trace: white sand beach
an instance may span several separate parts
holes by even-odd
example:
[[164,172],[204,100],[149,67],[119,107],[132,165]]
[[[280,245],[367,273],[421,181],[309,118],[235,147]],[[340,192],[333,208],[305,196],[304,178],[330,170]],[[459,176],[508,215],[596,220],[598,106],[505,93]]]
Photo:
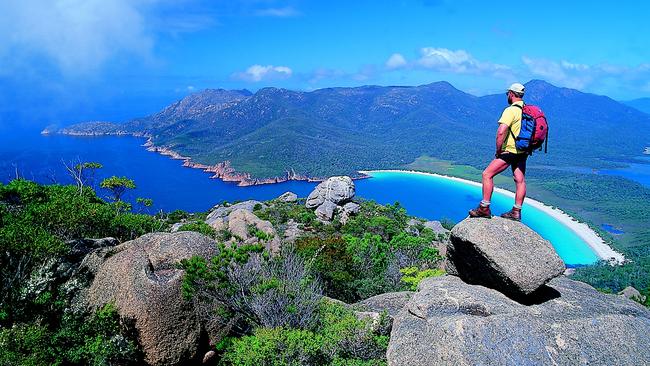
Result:
[[[620,264],[624,263],[625,259],[623,255],[613,250],[610,246],[605,243],[603,239],[586,224],[578,221],[558,208],[551,207],[539,201],[527,197],[524,204],[532,206],[546,213],[567,227],[574,232],[591,247],[595,254],[602,259],[608,261],[613,264]],[[358,172],[369,175],[374,172],[395,172],[433,176],[481,187],[481,183],[455,177],[432,173],[407,170],[369,170]],[[495,188],[495,191],[514,198],[514,193],[504,189],[499,188]]]

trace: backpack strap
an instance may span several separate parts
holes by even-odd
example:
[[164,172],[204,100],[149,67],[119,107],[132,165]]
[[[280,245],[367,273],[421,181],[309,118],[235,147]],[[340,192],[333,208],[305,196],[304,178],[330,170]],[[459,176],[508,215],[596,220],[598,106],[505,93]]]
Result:
[[[521,109],[522,113],[522,117],[521,119],[523,119],[523,107],[521,105],[515,104],[511,104],[511,106],[516,107],[520,109]],[[509,127],[509,131],[512,136],[515,141],[516,139],[516,137],[512,131],[510,125]],[[521,124],[521,120],[520,121]]]

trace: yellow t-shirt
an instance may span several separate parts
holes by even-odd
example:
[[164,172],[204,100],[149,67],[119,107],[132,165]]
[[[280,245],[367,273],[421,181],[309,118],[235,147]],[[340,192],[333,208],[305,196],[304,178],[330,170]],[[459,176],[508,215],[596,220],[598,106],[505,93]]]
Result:
[[507,125],[512,133],[508,132],[506,138],[502,147],[502,151],[507,152],[518,154],[525,153],[524,151],[520,151],[516,149],[515,144],[515,140],[514,136],[518,135],[521,129],[522,109],[521,109],[513,105],[519,105],[523,107],[524,103],[523,101],[517,101],[503,111],[502,115],[497,123]]

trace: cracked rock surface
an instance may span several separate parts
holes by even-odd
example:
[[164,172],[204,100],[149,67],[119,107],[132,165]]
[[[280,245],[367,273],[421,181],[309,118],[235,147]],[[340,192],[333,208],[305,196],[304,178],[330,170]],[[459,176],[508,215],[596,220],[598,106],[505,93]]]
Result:
[[535,304],[521,304],[492,289],[477,285],[469,285],[454,275],[424,279],[416,292],[394,319],[387,356],[389,365],[561,365],[629,365],[650,364],[650,311],[639,304],[614,295],[603,294],[586,284],[563,277],[555,278],[539,293]]

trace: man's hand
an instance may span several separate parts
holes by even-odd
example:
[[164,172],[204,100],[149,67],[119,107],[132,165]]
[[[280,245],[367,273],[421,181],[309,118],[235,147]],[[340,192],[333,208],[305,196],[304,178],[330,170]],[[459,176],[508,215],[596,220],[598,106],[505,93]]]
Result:
[[502,148],[505,141],[506,140],[509,129],[509,128],[506,124],[502,123],[500,123],[497,131],[496,140],[496,152],[495,156],[497,159],[502,152]]

